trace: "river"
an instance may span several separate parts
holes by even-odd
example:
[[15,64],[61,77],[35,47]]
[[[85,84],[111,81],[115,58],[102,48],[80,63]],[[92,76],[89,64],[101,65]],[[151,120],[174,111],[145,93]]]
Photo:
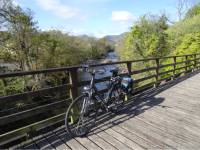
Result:
[[[90,60],[85,64],[96,64],[100,63],[115,62],[119,60],[119,59],[116,52],[110,52],[108,53],[107,53],[106,57],[101,59],[95,60]],[[110,70],[116,66],[110,65],[108,65],[103,67],[106,69],[106,72],[103,74],[96,74],[95,78],[97,79],[105,77],[111,76]],[[86,81],[91,80],[91,75],[89,73],[85,72],[79,71],[79,81]],[[107,83],[105,82],[101,82],[103,83],[97,83],[96,86],[98,90],[105,89],[107,87]],[[93,69],[101,69],[102,67],[96,67]]]

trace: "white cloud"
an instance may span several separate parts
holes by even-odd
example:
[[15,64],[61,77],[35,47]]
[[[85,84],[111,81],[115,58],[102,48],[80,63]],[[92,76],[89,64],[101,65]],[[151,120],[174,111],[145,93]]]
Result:
[[36,1],[41,8],[52,13],[58,17],[62,19],[69,19],[74,17],[78,15],[78,10],[75,8],[73,8],[67,5],[63,4],[62,4],[60,0],[36,0]]
[[128,11],[121,10],[119,11],[112,11],[111,21],[112,19],[112,21],[125,22],[133,21],[134,17],[132,13]]

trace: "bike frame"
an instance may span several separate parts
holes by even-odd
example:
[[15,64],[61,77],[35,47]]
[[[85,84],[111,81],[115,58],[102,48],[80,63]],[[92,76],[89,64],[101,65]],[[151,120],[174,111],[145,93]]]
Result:
[[[112,95],[111,94],[113,90],[117,84],[115,84],[112,80],[111,82],[110,86],[111,84],[111,86],[108,91],[107,93],[107,97],[103,98],[100,95],[99,91],[98,91],[96,86],[95,83],[95,73],[91,73],[92,77],[92,79],[91,79],[89,88],[84,87],[86,88],[85,89],[83,93],[84,93],[88,95],[90,100],[94,100],[93,101],[96,107],[97,102],[100,101],[101,101],[101,104],[102,102],[105,107],[107,102],[108,101],[110,100]],[[85,104],[87,102],[84,102],[84,106]]]

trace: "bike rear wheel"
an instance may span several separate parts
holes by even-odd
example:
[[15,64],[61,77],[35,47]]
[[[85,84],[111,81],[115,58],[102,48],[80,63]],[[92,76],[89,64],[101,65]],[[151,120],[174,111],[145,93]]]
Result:
[[69,107],[66,114],[65,122],[66,128],[71,135],[74,136],[85,136],[95,124],[96,118],[97,115],[94,101],[89,98],[85,93],[74,100]]

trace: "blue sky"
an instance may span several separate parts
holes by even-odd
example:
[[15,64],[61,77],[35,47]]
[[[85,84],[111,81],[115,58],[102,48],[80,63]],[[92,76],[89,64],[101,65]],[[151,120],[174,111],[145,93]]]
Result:
[[71,34],[87,34],[92,36],[101,37],[107,35],[116,35],[124,32],[129,30],[130,28],[139,17],[147,13],[158,14],[165,11],[174,21],[176,18],[176,8],[177,0],[15,0],[15,2],[23,8],[30,8],[34,13],[34,17],[38,22],[39,28],[43,30],[56,29],[62,30],[63,32],[67,32]]

